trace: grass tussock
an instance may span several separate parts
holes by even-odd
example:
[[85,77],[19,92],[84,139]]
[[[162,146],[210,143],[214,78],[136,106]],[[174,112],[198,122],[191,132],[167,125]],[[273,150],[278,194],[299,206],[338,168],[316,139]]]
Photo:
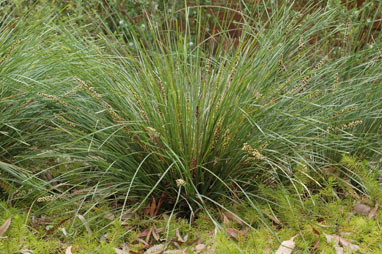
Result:
[[[123,13],[109,5],[85,27],[80,16],[70,19],[61,16],[65,11],[49,15],[49,7],[40,13],[32,11],[17,23],[12,17],[20,15],[17,7],[0,24],[0,187],[13,198],[21,189],[30,190],[38,208],[45,209],[52,203],[78,205],[77,211],[88,213],[108,199],[119,212],[119,222],[127,210],[136,209],[155,216],[165,211],[171,214],[166,227],[170,233],[171,219],[175,213],[192,221],[200,210],[220,228],[220,211],[235,212],[246,226],[253,228],[262,225],[272,232],[276,230],[266,214],[276,214],[295,231],[312,233],[301,222],[307,220],[292,216],[310,210],[315,214],[315,205],[322,201],[332,204],[351,193],[354,198],[368,194],[371,201],[379,201],[380,185],[377,179],[382,156],[382,94],[381,39],[363,19],[371,15],[369,4],[357,9],[357,14],[338,3],[304,5],[277,2],[238,9],[219,6],[187,6],[165,12],[163,20],[146,13],[144,26],[122,20]],[[204,19],[206,9],[224,11],[226,18],[215,23],[215,33],[210,34],[205,29],[209,22]],[[376,12],[372,20],[374,25],[382,4],[374,4]],[[240,213],[240,209],[251,210],[251,215]],[[232,34],[232,26],[241,32]]]
[[[70,158],[69,163],[82,161],[82,167],[68,165],[69,170],[59,176],[58,181],[68,181],[72,187],[90,186],[89,193],[98,193],[102,196],[115,198],[124,207],[133,205],[142,208],[153,198],[157,201],[162,200],[167,209],[173,207],[191,211],[210,203],[220,207],[219,200],[225,198],[246,200],[252,204],[262,183],[268,186],[292,186],[299,196],[310,195],[310,189],[326,181],[323,170],[336,166],[343,153],[373,161],[380,159],[381,93],[378,85],[381,81],[381,71],[375,57],[379,51],[377,42],[374,47],[337,53],[330,46],[329,41],[344,31],[345,24],[340,23],[335,9],[323,8],[305,9],[310,14],[301,21],[297,20],[290,5],[283,5],[260,27],[261,19],[252,18],[243,23],[238,45],[225,46],[223,42],[211,51],[206,41],[199,38],[202,22],[187,25],[186,30],[180,30],[169,22],[165,31],[153,25],[147,38],[142,41],[132,25],[123,33],[134,41],[132,48],[112,36],[101,40],[110,52],[101,54],[96,42],[74,36],[70,42],[82,51],[75,53],[76,60],[68,58],[62,65],[70,74],[63,83],[35,87],[38,101],[49,106],[52,113],[50,140],[58,141],[51,145],[54,156],[58,154]],[[305,185],[301,178],[311,178],[311,186]],[[318,32],[325,35],[312,40]]]

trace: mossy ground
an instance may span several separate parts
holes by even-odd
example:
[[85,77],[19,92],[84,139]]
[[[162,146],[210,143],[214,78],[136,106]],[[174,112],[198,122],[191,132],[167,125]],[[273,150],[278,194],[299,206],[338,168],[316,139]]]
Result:
[[[119,210],[121,207],[111,201],[101,202],[93,197],[86,196],[76,199],[59,198],[55,200],[40,202],[30,197],[19,200],[12,199],[10,194],[1,193],[0,212],[0,226],[10,217],[12,220],[9,228],[0,239],[0,253],[17,253],[23,250],[31,250],[35,253],[64,253],[68,247],[72,246],[72,253],[115,253],[115,248],[120,249],[127,248],[134,253],[144,253],[148,248],[146,244],[153,246],[163,243],[168,244],[168,249],[185,250],[189,253],[216,253],[221,254],[250,253],[273,253],[279,248],[280,243],[295,236],[296,246],[293,253],[336,253],[332,243],[328,243],[324,234],[335,234],[360,246],[359,253],[382,253],[382,232],[380,223],[382,219],[382,209],[379,208],[374,216],[362,215],[355,212],[355,204],[360,201],[371,208],[381,203],[380,196],[381,189],[378,176],[370,175],[371,169],[365,162],[361,162],[345,155],[339,167],[344,166],[350,168],[361,177],[362,183],[368,188],[363,194],[347,184],[350,180],[343,177],[338,172],[327,177],[320,188],[316,188],[308,178],[302,182],[312,191],[306,196],[302,189],[297,192],[286,187],[259,185],[259,192],[266,201],[259,201],[255,204],[244,201],[245,199],[219,201],[220,207],[211,207],[206,210],[200,210],[192,220],[183,214],[175,212],[172,216],[164,210],[156,216],[151,216],[142,210],[135,212],[126,209],[121,218]],[[195,252],[196,244],[204,244],[203,252]],[[236,219],[226,211],[221,207],[227,207],[233,213],[237,215]]]
[[[376,216],[370,219],[366,216],[355,214],[349,218],[352,212],[356,199],[352,197],[347,197],[341,200],[334,198],[330,201],[322,202],[323,194],[317,195],[305,200],[303,205],[296,201],[292,201],[290,209],[280,210],[276,212],[281,224],[277,224],[265,218],[266,225],[262,225],[261,218],[247,204],[239,205],[234,208],[240,217],[251,223],[253,229],[248,228],[233,220],[223,223],[221,230],[216,230],[214,224],[205,212],[200,212],[191,226],[187,219],[173,217],[168,224],[169,216],[165,214],[155,217],[151,217],[138,214],[130,215],[120,223],[118,214],[112,212],[111,208],[107,206],[95,206],[85,211],[75,207],[65,206],[58,200],[53,201],[40,211],[45,212],[29,212],[29,209],[21,206],[11,207],[5,202],[0,202],[0,225],[8,218],[12,218],[11,225],[0,241],[0,253],[16,253],[22,250],[32,250],[36,253],[65,253],[67,246],[72,246],[72,253],[115,253],[114,248],[120,248],[124,245],[137,253],[143,253],[145,249],[142,241],[137,241],[139,234],[143,235],[142,239],[153,245],[161,243],[164,239],[173,240],[168,249],[187,249],[188,253],[192,253],[196,244],[201,243],[206,245],[204,253],[232,254],[237,253],[273,253],[280,245],[280,241],[287,240],[296,235],[295,241],[296,245],[294,253],[335,253],[333,246],[327,243],[324,234],[336,234],[360,246],[360,253],[382,253],[382,232],[380,222],[382,218],[382,213],[379,209]],[[158,231],[159,241],[152,234],[149,240],[145,234],[154,226]],[[233,238],[227,235],[227,229],[236,229],[240,234]],[[89,225],[90,232],[75,214],[82,214]],[[177,241],[177,230],[182,238],[188,238],[185,243]]]
[[[358,214],[351,216],[355,203],[360,200],[372,207],[377,203],[382,204],[382,195],[380,167],[373,171],[366,162],[360,162],[350,157],[344,157],[337,171],[316,173],[304,168],[302,163],[291,173],[302,185],[277,187],[273,186],[256,186],[261,197],[270,201],[251,204],[246,201],[246,197],[236,200],[220,200],[219,204],[228,208],[248,223],[244,226],[236,220],[223,218],[219,207],[206,207],[207,211],[198,212],[193,223],[176,212],[170,219],[169,212],[158,213],[158,216],[149,216],[140,211],[130,214],[121,220],[115,206],[111,202],[99,203],[96,195],[68,200],[60,199],[43,202],[36,202],[37,198],[51,193],[28,193],[28,186],[13,186],[13,181],[0,183],[0,227],[7,219],[12,218],[9,229],[4,233],[0,233],[0,253],[65,253],[68,247],[72,245],[72,253],[115,253],[115,248],[121,249],[126,246],[134,253],[144,253],[147,248],[145,242],[152,246],[162,243],[168,244],[168,249],[186,249],[188,253],[193,253],[197,244],[204,244],[202,252],[227,254],[244,253],[274,253],[282,242],[296,236],[294,253],[336,253],[331,243],[327,243],[324,233],[338,235],[361,247],[359,253],[382,253],[381,209],[371,218]],[[62,165],[51,168],[51,177],[56,178],[70,171],[74,173],[71,182],[75,192],[82,182],[75,170],[84,166],[81,161],[73,161],[68,157],[67,162],[63,160],[55,162]],[[366,120],[376,120],[379,115],[374,106],[357,116],[352,116],[349,110],[354,108],[349,106],[337,112],[350,114],[343,120],[347,127],[350,120],[360,123],[361,114],[367,115]],[[352,18],[358,22],[357,15],[351,16],[354,10],[348,10],[349,17],[339,22],[343,24],[344,37],[353,37],[357,27],[351,28]],[[48,164],[44,156],[31,162],[27,160],[21,165],[34,173],[38,172]],[[345,76],[341,77],[342,70],[351,76],[350,70],[358,64],[356,62],[339,69],[340,79],[336,73],[335,90],[339,84],[348,85]],[[81,9],[71,4],[65,10],[77,13],[80,24],[88,24],[91,16],[82,16]],[[21,190],[28,194],[20,201],[13,200],[16,189]],[[14,14],[23,17],[23,8],[29,6],[20,4],[15,10]],[[344,15],[345,9],[339,1],[331,1],[338,6],[338,14]],[[4,48],[1,61],[11,55],[12,49]],[[379,81],[379,75],[365,77],[365,81]],[[36,7],[36,19],[40,14],[47,1],[42,1],[41,9]],[[365,61],[360,67],[373,63],[360,57],[359,61]],[[322,79],[332,73],[323,68]],[[357,100],[350,105],[366,105],[361,101]],[[359,145],[372,141],[366,137]],[[62,8],[52,1],[53,9]],[[62,15],[65,21],[75,17]],[[66,186],[65,180],[54,182]],[[306,62],[316,62],[316,57],[312,55],[312,59]],[[322,73],[317,66],[312,72]],[[322,184],[319,188],[314,184],[315,180]],[[208,211],[217,221],[212,222]],[[20,50],[18,54],[29,61]],[[366,21],[368,12],[361,15]],[[351,42],[344,40],[348,49]],[[327,48],[335,47],[328,42]],[[3,174],[4,179],[13,179]],[[215,226],[217,222],[221,225],[219,229]],[[371,101],[378,102],[370,95]],[[294,68],[294,60],[289,64]],[[84,73],[85,78],[92,73]],[[219,132],[211,128],[215,135]],[[71,168],[67,168],[65,164],[71,164]],[[20,74],[25,72],[23,65]],[[118,46],[112,46],[107,52]],[[304,131],[298,135],[304,137]],[[308,40],[301,35],[300,39]],[[379,47],[377,42],[373,48]],[[339,52],[347,51],[339,48]],[[287,150],[279,150],[281,154]],[[321,54],[325,53],[326,45]],[[369,135],[374,139],[373,132]],[[40,139],[45,142],[47,138]]]

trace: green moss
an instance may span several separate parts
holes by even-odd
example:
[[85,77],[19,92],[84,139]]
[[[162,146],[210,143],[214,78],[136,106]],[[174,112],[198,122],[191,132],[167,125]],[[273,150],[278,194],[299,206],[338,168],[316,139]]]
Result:
[[239,254],[243,252],[238,248],[238,247],[233,240],[229,239],[227,235],[221,232],[219,232],[216,237],[216,253],[219,254]]
[[262,250],[269,248],[269,250],[272,246],[272,242],[274,246],[277,241],[270,231],[265,228],[261,228],[261,229],[255,231],[255,230],[251,231],[245,241],[246,246],[245,249],[248,253],[263,253]]
[[209,217],[205,212],[200,212],[198,215],[197,219],[195,221],[195,227],[196,227],[198,231],[204,231],[213,229],[215,227],[213,223]]
[[12,218],[11,224],[5,235],[8,238],[0,240],[0,253],[14,253],[18,252],[23,249],[30,249],[35,251],[35,253],[40,253],[44,254],[55,253],[61,243],[57,240],[46,240],[39,238],[38,234],[34,234],[27,226],[25,223],[26,218],[25,214],[18,214],[17,210],[13,208],[11,209],[7,209],[5,203],[1,203],[0,208],[1,212],[0,223],[1,224],[6,220],[4,219]]
[[369,219],[364,216],[357,215],[352,217],[347,228],[348,232],[352,232],[350,240],[351,239],[358,243],[360,245],[360,249],[366,252],[373,253],[377,253],[375,252],[382,249],[382,244],[380,240],[382,237],[382,233],[380,227],[375,219]]
[[381,205],[382,201],[382,189],[380,183],[378,182],[378,178],[380,173],[378,169],[369,167],[366,161],[360,161],[355,157],[351,157],[344,154],[341,163],[345,168],[354,174],[354,179],[361,181],[361,186],[357,186],[357,187],[366,191],[373,201],[378,201]]
[[[295,253],[308,253],[313,251],[313,246],[320,240],[317,249],[317,253],[335,253],[333,246],[327,242],[323,233],[339,235],[359,246],[363,253],[379,253],[382,249],[382,245],[379,240],[382,236],[378,221],[382,221],[382,211],[378,212],[376,218],[369,219],[365,216],[355,215],[347,222],[355,201],[351,196],[343,199],[333,198],[328,198],[327,193],[316,193],[304,199],[302,204],[295,196],[284,192],[274,192],[270,197],[277,205],[259,203],[259,209],[270,214],[275,214],[282,224],[278,226],[265,216],[261,217],[255,209],[248,204],[244,203],[235,206],[233,211],[255,228],[249,230],[246,237],[241,236],[237,239],[231,239],[224,231],[219,231],[215,237],[215,225],[205,212],[200,212],[191,226],[188,220],[173,216],[169,224],[168,239],[177,239],[177,229],[182,237],[188,235],[189,243],[199,238],[203,239],[203,243],[214,248],[216,253],[263,253],[266,248],[273,252],[277,250],[281,241],[287,240],[296,235],[295,241],[296,245]],[[46,205],[52,208],[49,212],[45,207],[41,207],[38,213],[32,211],[27,220],[27,214],[22,210],[14,208],[8,208],[5,203],[0,203],[0,223],[4,222],[7,218],[12,217],[12,223],[5,235],[9,238],[0,241],[0,252],[10,253],[29,248],[37,253],[48,253],[63,252],[67,246],[72,245],[72,253],[114,253],[114,248],[119,248],[122,243],[126,243],[137,251],[143,245],[135,241],[139,233],[153,227],[166,229],[168,222],[168,216],[152,218],[136,215],[129,219],[122,225],[117,216],[114,220],[104,218],[105,214],[111,213],[112,209],[106,205],[92,206],[91,201],[86,201],[77,212],[84,215],[94,233],[90,236],[80,220],[71,219],[60,225],[67,230],[69,236],[65,237],[58,228],[42,239],[47,230],[47,226],[33,227],[30,223],[32,216],[53,216],[59,214],[63,214],[69,210],[77,211],[75,206],[65,206],[63,201],[57,200]],[[243,230],[243,226],[234,221],[223,226]],[[180,248],[189,248],[192,254],[192,247],[187,244],[180,244]],[[65,216],[52,219],[53,222],[60,222]],[[168,232],[164,231],[159,237],[165,238]],[[267,226],[262,223],[260,219],[266,220]],[[100,241],[101,236],[105,237],[107,241]],[[157,243],[152,238],[152,244]],[[320,233],[314,232],[313,228]]]

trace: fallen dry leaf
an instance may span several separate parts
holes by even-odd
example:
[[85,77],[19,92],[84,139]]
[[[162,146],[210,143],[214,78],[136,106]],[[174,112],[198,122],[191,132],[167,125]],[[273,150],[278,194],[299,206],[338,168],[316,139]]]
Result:
[[146,248],[148,248],[150,245],[145,241],[143,239],[137,238],[137,241],[143,243]]
[[183,243],[185,243],[185,241],[180,234],[178,227],[176,230],[177,241]]
[[131,224],[127,221],[125,220],[120,222],[122,227],[123,225],[125,229],[129,229],[132,227],[128,226]]
[[226,231],[227,235],[231,238],[235,240],[237,240],[239,236],[240,235],[244,237],[245,239],[247,236],[247,234],[249,229],[247,228],[246,228],[243,230],[239,230],[232,228],[227,228]]
[[153,196],[152,200],[152,204],[150,210],[150,216],[153,217],[156,215],[156,213],[155,215],[157,205],[156,202],[155,198]]
[[151,247],[147,250],[145,250],[147,251],[143,253],[145,254],[154,254],[164,252],[164,251],[166,247],[164,244],[157,244],[159,245],[155,245]]
[[115,219],[115,215],[111,213],[108,213],[104,215],[103,218],[110,220],[114,220]]
[[239,217],[232,213],[231,212],[223,211],[222,213],[223,219],[223,223],[225,224],[231,221],[234,221],[243,226],[244,224],[243,222]]
[[[42,236],[43,238],[50,234],[51,234],[57,231],[61,225],[67,221],[68,220],[72,218],[73,217],[69,217],[67,218],[66,218],[62,220],[58,223],[56,223],[58,224],[54,223],[54,226],[53,226],[45,232],[43,236]],[[48,223],[51,224],[53,223]]]
[[318,239],[315,244],[311,252],[314,253],[315,253],[315,252],[318,247],[319,246],[321,237],[320,236],[320,232],[314,228],[312,227],[313,232],[317,235],[318,235]]
[[164,213],[163,212],[162,217],[164,221],[168,221],[170,218],[170,216]]
[[206,245],[204,244],[199,244],[195,246],[195,253],[199,253],[203,251],[206,247]]
[[67,235],[66,229],[65,228],[61,228],[61,230],[64,236],[66,237]]
[[280,246],[276,252],[274,253],[277,254],[291,254],[296,245],[295,244],[294,239],[298,236],[296,235],[290,239],[282,242]]
[[352,250],[358,250],[359,248],[359,246],[351,243],[351,242],[345,239],[340,237],[340,244],[342,247],[346,247]]
[[145,210],[144,211],[144,215],[150,215],[150,217],[154,217],[156,214],[157,209],[156,211],[157,205],[156,200],[153,196],[152,199],[152,200],[148,207],[147,206]]
[[345,247],[351,250],[358,250],[360,246],[352,244],[351,242],[337,235],[333,234],[333,235],[324,234],[328,243],[333,242],[334,242],[334,246],[333,246],[335,249],[337,254],[342,254],[343,252],[343,247]]
[[264,216],[265,215],[270,219],[271,219],[272,222],[277,225],[280,225],[281,223],[278,218],[274,216],[263,211]]
[[363,216],[368,216],[368,219],[370,219],[376,216],[379,206],[378,201],[373,209],[372,207],[361,203],[361,201],[357,201],[357,202],[353,208],[352,212],[351,213],[348,217],[346,221],[347,222],[349,222],[351,217],[356,214],[365,215]]
[[213,233],[213,237],[214,235],[215,239],[217,235],[219,230],[217,226],[216,225]]
[[227,216],[223,213],[222,214],[223,220],[223,224],[228,224],[230,221]]
[[189,243],[190,246],[196,243],[199,244],[203,243],[202,242],[202,239],[199,237]]
[[186,249],[180,249],[178,250],[168,250],[163,253],[165,254],[186,254],[188,253]]
[[0,225],[0,237],[7,231],[11,223],[11,218],[7,219],[2,225],[1,227]]
[[114,249],[115,254],[128,254],[128,252],[127,251],[115,248]]
[[232,228],[227,228],[226,231],[227,235],[231,238],[235,240],[237,240],[239,235],[239,233],[240,231],[236,229]]
[[339,241],[338,237],[335,236],[337,235],[328,235],[324,233],[325,236],[328,243],[333,242],[334,242],[334,246],[333,247],[335,248],[336,254],[342,254],[343,252],[343,248],[339,246]]
[[150,239],[153,229],[153,227],[151,227],[145,239],[145,242],[149,243]]
[[83,215],[79,214],[77,215],[80,220],[81,220],[89,234],[90,235],[92,235],[92,232],[89,226],[87,221],[86,220]]
[[173,241],[172,244],[178,249],[180,249],[181,248],[179,244],[177,243],[179,242]]
[[155,226],[153,226],[152,235],[157,242],[160,238],[160,237]]
[[72,249],[72,246],[68,246],[66,249],[65,254],[72,254],[72,250],[71,252]]
[[107,236],[109,235],[106,234],[104,234],[100,236],[100,242],[107,242]]
[[17,253],[26,254],[34,254],[34,251],[32,250],[25,249],[20,251]]
[[270,254],[271,252],[270,245],[268,241],[267,243],[264,250],[264,254]]
[[376,216],[378,208],[379,208],[379,206],[378,201],[375,205],[375,207],[371,210],[370,211],[368,217],[368,219],[370,219]]
[[162,193],[162,194],[159,200],[155,211],[155,215],[159,213],[158,212],[163,202],[163,200],[165,197],[166,196],[165,193]]
[[138,238],[146,237],[148,235],[149,231],[150,230],[146,230],[142,231],[142,232],[138,234]]
[[128,209],[121,215],[121,219],[128,220],[135,216],[135,214],[133,210],[132,209]]
[[372,208],[370,206],[363,204],[359,201],[358,200],[353,209],[353,213],[355,214],[359,214],[367,216],[370,212]]

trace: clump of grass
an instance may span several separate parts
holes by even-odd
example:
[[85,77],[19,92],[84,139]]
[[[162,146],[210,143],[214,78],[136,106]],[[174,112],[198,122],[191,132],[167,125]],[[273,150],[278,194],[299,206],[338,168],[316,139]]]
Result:
[[[174,220],[175,214],[208,231],[219,224],[220,212],[229,210],[242,219],[244,225],[274,232],[282,228],[269,243],[263,239],[252,242],[261,249],[279,247],[277,242],[298,232],[301,237],[296,241],[298,248],[308,250],[315,244],[317,235],[311,229],[323,217],[342,225],[350,209],[349,200],[339,201],[349,195],[368,194],[372,200],[381,203],[379,173],[373,167],[381,163],[382,93],[378,86],[381,82],[381,43],[379,38],[366,35],[374,40],[373,47],[366,47],[357,41],[364,26],[353,18],[341,16],[342,11],[320,4],[306,7],[295,16],[294,5],[276,4],[240,11],[214,6],[241,15],[240,37],[232,39],[229,31],[232,20],[217,24],[219,33],[209,37],[204,34],[203,7],[191,7],[197,11],[196,19],[191,21],[189,8],[182,9],[185,26],[177,26],[173,14],[166,13],[164,20],[148,18],[149,29],[142,33],[129,24],[123,33],[115,35],[110,31],[96,38],[67,20],[61,24],[49,16],[37,19],[37,13],[32,14],[35,22],[2,20],[0,32],[0,189],[9,195],[9,202],[33,192],[33,207],[41,213],[53,215],[70,208],[74,215],[84,214],[96,234],[77,238],[74,250],[88,252],[99,245],[94,239],[104,233],[111,223],[102,217],[100,205],[104,199],[113,200],[114,208],[121,213],[114,222],[115,230],[109,244],[103,243],[99,250],[108,251],[124,240],[134,241],[140,229],[140,216],[130,222],[138,224],[137,232],[127,234],[119,223],[128,208],[139,208],[154,216],[163,211],[171,214],[169,219],[158,223],[167,229],[166,236],[174,236],[177,226],[186,232],[185,220]],[[57,241],[42,243],[27,231],[22,219],[15,217],[15,224],[10,233],[16,236],[16,229],[26,235],[37,252],[58,250]],[[217,251],[240,252],[253,250],[240,239],[237,244],[219,232]],[[371,243],[363,249],[376,249],[380,246],[371,240],[379,238],[374,221],[368,221],[371,231],[361,227],[366,236],[353,238]],[[73,238],[81,235],[84,225],[74,226],[80,220],[75,215],[64,224]],[[0,247],[11,253],[25,238],[20,237]],[[338,36],[346,39],[341,49],[333,48]],[[356,217],[350,221],[351,226],[365,224],[365,219]],[[278,216],[279,225],[270,215]],[[31,166],[31,158],[38,167]],[[119,38],[130,38],[129,43]],[[253,18],[255,12],[262,14]],[[28,166],[29,172],[21,167]]]
[[[52,83],[59,84],[66,76],[65,71],[52,56],[59,57],[59,52],[66,52],[54,44],[62,38],[57,34],[56,28],[52,23],[53,16],[42,10],[39,14],[32,12],[28,13],[17,14],[15,3],[6,3],[1,1],[1,11],[10,10],[3,15],[0,24],[0,177],[1,191],[10,194],[10,199],[26,197],[32,190],[41,190],[44,184],[40,180],[46,180],[43,172],[38,164],[42,160],[30,161],[28,155],[49,149],[50,142],[46,138],[47,123],[50,119],[52,105],[61,101],[54,96],[41,92],[44,85]],[[33,175],[32,171],[38,171],[37,173],[41,179],[38,179]],[[15,19],[13,15],[20,15],[20,19]]]
[[31,51],[33,47],[29,41],[31,34],[20,27],[25,24],[17,23],[15,24],[5,15],[1,23],[0,30],[0,129],[0,176],[1,190],[8,193],[15,190],[14,183],[18,181],[23,176],[25,176],[25,171],[14,165],[16,156],[23,153],[32,146],[32,133],[38,129],[37,120],[34,119],[37,115],[33,108],[35,104],[33,97],[30,97],[25,85],[41,73],[37,69],[33,67],[37,60]]
[[[151,26],[152,36],[142,42],[137,37],[133,26],[129,26],[125,33],[134,41],[133,48],[111,36],[98,42],[107,48],[107,54],[89,39],[71,37],[70,44],[83,50],[76,55],[76,61],[66,61],[62,65],[72,76],[66,78],[64,88],[59,82],[39,87],[39,92],[50,96],[37,97],[40,103],[52,103],[51,111],[54,131],[48,135],[55,140],[54,155],[61,154],[83,162],[81,167],[69,167],[68,171],[58,177],[57,181],[69,181],[73,188],[91,185],[91,191],[117,200],[124,211],[127,206],[144,207],[154,198],[156,204],[161,200],[162,208],[171,210],[176,207],[192,215],[197,208],[206,208],[208,203],[221,208],[220,199],[227,198],[235,202],[246,200],[256,210],[260,183],[268,187],[287,186],[297,192],[299,200],[312,193],[302,178],[309,178],[312,185],[320,186],[320,182],[326,181],[321,169],[331,167],[339,161],[343,153],[375,160],[380,154],[381,141],[379,127],[381,123],[381,92],[376,85],[381,81],[381,69],[372,57],[378,52],[377,48],[352,51],[340,56],[332,54],[328,42],[343,28],[338,22],[335,10],[317,7],[303,10],[310,13],[302,19],[296,19],[289,5],[283,4],[266,19],[251,19],[243,14],[242,34],[236,47],[224,45],[225,34],[220,35],[221,42],[212,51],[198,35],[201,30],[201,21],[193,27],[188,22],[185,30],[179,30],[172,22],[167,22],[167,32]],[[67,48],[69,39],[64,44]]]
[[[314,190],[327,182],[322,170],[338,164],[343,153],[374,161],[380,158],[381,93],[375,84],[381,81],[381,69],[378,65],[379,43],[372,48],[359,49],[350,39],[346,46],[350,49],[340,54],[332,54],[329,42],[345,28],[338,21],[338,10],[311,5],[300,11],[310,13],[303,18],[295,16],[291,6],[285,4],[274,8],[271,13],[254,18],[242,12],[241,36],[235,46],[226,45],[231,38],[224,30],[229,24],[222,24],[218,42],[212,50],[208,41],[216,38],[202,36],[202,16],[198,16],[195,24],[189,21],[189,8],[184,9],[186,27],[180,30],[168,15],[160,26],[153,25],[150,36],[141,35],[131,26],[127,26],[122,37],[132,38],[133,47],[110,34],[96,41],[85,34],[52,26],[40,45],[26,39],[40,34],[34,29],[16,36],[3,29],[2,66],[2,102],[6,109],[1,123],[3,133],[12,131],[11,138],[2,136],[3,158],[15,155],[29,145],[38,144],[39,158],[60,157],[64,162],[57,166],[37,171],[35,175],[44,180],[49,193],[42,193],[39,197],[72,197],[76,189],[86,188],[85,198],[114,198],[124,211],[127,206],[145,207],[153,199],[156,205],[161,199],[162,209],[173,211],[174,206],[192,217],[197,208],[204,208],[211,217],[216,217],[207,205],[228,209],[219,201],[227,199],[236,204],[245,199],[263,220],[257,201],[261,200],[261,184],[269,188],[285,187],[296,192],[300,202]],[[24,107],[14,103],[13,96],[18,96],[17,101],[25,100]],[[346,38],[352,38],[351,29],[346,25]],[[48,42],[54,42],[52,46],[41,49]],[[53,179],[45,176],[55,170]],[[61,183],[58,188],[51,183]],[[38,21],[33,27],[40,27]]]

